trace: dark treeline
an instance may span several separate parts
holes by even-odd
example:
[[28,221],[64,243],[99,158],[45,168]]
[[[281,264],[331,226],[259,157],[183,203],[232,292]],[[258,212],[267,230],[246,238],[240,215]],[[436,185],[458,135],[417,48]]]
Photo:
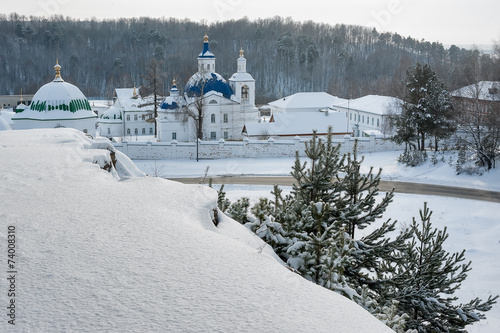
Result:
[[[63,68],[62,75],[65,80],[78,86],[86,96],[111,98],[114,88],[144,85],[144,73],[148,62],[153,58],[163,60],[163,68],[168,78],[164,85],[165,90],[169,89],[172,79],[176,78],[180,88],[197,69],[197,56],[201,50],[204,33],[208,33],[211,42],[210,47],[217,59],[216,70],[226,78],[236,71],[236,63],[240,47],[244,48],[248,71],[256,78],[257,99],[260,103],[301,91],[324,91],[343,98],[354,98],[368,94],[399,96],[406,70],[418,62],[429,64],[451,90],[471,83],[476,80],[499,80],[500,74],[493,58],[478,51],[462,49],[453,45],[447,49],[440,43],[419,40],[394,33],[381,33],[369,28],[341,24],[331,25],[308,22],[302,23],[278,17],[253,21],[245,19],[209,24],[198,23],[187,20],[142,18],[106,20],[77,20],[56,15],[49,19],[12,14],[0,16],[0,94],[18,94],[22,88],[25,93],[32,93],[53,78],[56,56]],[[477,68],[481,68],[478,78]]]

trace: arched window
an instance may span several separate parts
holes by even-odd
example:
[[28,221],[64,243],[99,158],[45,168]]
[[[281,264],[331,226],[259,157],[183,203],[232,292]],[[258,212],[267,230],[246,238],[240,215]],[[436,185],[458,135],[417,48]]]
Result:
[[242,101],[247,101],[249,97],[249,87],[245,85],[241,89],[241,97]]
[[142,128],[142,134],[146,134],[146,129],[144,128]]
[[217,104],[217,101],[215,100],[211,100],[210,99],[209,104]]
[[211,114],[211,123],[215,123],[216,122],[215,118],[215,114]]
[[134,132],[137,136],[138,132],[138,129],[136,127]]
[[223,116],[223,121],[224,123],[228,123],[228,115],[226,112]]

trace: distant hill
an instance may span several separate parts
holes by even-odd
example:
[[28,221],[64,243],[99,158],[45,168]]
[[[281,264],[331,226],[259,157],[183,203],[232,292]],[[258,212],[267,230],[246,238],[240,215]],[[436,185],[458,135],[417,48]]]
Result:
[[62,67],[62,75],[65,80],[79,86],[86,96],[110,98],[115,87],[141,86],[146,65],[153,57],[164,61],[164,69],[167,79],[163,87],[168,90],[174,76],[181,88],[196,69],[196,58],[202,48],[203,35],[207,32],[211,42],[210,47],[216,56],[216,70],[226,78],[236,71],[236,62],[240,48],[244,48],[248,71],[256,78],[257,102],[263,102],[301,91],[324,91],[340,97],[353,98],[368,94],[377,94],[398,96],[405,70],[417,62],[429,63],[451,90],[466,85],[478,78],[482,80],[500,80],[500,71],[493,57],[453,45],[446,48],[440,43],[402,36],[396,33],[381,33],[365,27],[341,24],[333,25],[310,22],[301,23],[278,17],[253,21],[245,19],[215,23],[208,26],[187,20],[147,18],[81,21],[55,16],[50,19],[12,15],[0,17],[0,95],[19,93],[21,88],[27,93],[32,93],[53,77],[53,66],[57,57]]

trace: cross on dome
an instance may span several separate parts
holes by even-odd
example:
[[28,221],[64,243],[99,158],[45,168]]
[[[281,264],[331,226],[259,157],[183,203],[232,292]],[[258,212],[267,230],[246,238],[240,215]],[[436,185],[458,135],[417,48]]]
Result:
[[54,82],[64,82],[60,74],[61,67],[58,63],[58,59],[56,59],[56,65],[54,66],[55,72],[55,77]]

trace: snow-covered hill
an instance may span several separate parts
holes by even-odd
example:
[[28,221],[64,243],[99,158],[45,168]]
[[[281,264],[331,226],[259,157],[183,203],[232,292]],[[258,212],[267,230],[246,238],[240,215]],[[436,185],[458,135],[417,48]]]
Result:
[[[187,185],[152,177],[144,177],[125,156],[117,153],[116,173],[101,169],[112,161],[108,143],[91,141],[75,130],[67,129],[0,131],[0,242],[2,247],[0,301],[4,314],[0,322],[0,331],[35,332],[277,332],[390,332],[391,330],[354,303],[341,296],[308,282],[282,266],[267,246],[262,250],[261,241],[236,222],[222,215],[217,228],[212,222],[217,192],[205,186]],[[7,243],[15,238],[15,256],[11,267],[7,267]],[[5,313],[12,299],[15,303],[15,326],[8,323],[9,318]],[[15,296],[8,296],[8,288],[15,288]],[[14,280],[6,280],[14,274]]]
[[[411,223],[413,217],[417,218],[424,201],[428,202],[429,208],[433,211],[432,222],[434,227],[440,229],[447,228],[449,236],[444,246],[451,254],[466,249],[466,261],[472,261],[472,269],[456,294],[461,302],[465,303],[477,297],[485,300],[490,295],[500,295],[500,263],[499,259],[500,243],[500,226],[499,219],[500,203],[434,196],[396,193],[393,202],[389,206],[381,221],[390,218],[398,221],[398,228],[403,228]],[[450,152],[440,153],[436,165],[430,157],[428,162],[416,167],[405,167],[397,162],[397,157],[401,152],[392,151],[365,154],[361,171],[367,173],[371,165],[382,170],[382,179],[434,184],[500,191],[500,168],[493,169],[481,175],[456,174],[455,169],[456,153]],[[197,162],[193,160],[133,161],[144,172],[170,178],[183,177],[202,177],[207,167],[209,167],[208,177],[239,175],[289,176],[295,158],[239,159],[203,160]],[[244,196],[249,197],[252,205],[261,197],[272,198],[271,191],[273,186],[255,185],[226,185],[223,189],[227,192],[227,196],[232,202]],[[500,304],[495,304],[492,309],[485,314],[487,318],[467,327],[469,333],[498,333],[500,325]],[[288,193],[292,187],[282,187],[284,193]]]

